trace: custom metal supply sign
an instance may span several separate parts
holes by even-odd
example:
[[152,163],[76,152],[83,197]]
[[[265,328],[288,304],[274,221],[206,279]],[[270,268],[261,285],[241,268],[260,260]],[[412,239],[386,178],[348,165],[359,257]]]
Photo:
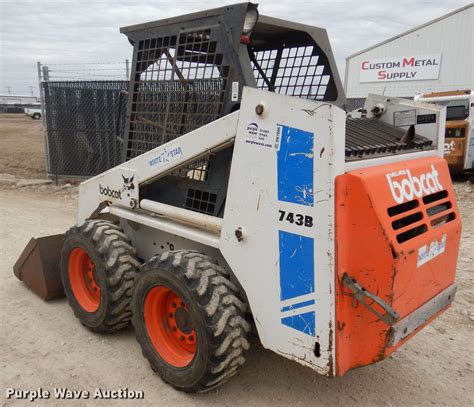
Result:
[[371,82],[402,81],[438,79],[441,62],[441,54],[434,54],[432,55],[409,55],[398,57],[388,58],[366,59],[361,62],[360,69],[360,83]]

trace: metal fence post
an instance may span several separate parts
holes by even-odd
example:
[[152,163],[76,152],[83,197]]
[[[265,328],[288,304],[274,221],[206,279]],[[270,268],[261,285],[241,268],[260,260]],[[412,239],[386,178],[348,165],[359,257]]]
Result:
[[43,81],[45,82],[49,82],[49,70],[48,66],[44,66],[42,67]]
[[[40,98],[41,108],[41,113],[43,129],[44,147],[45,153],[46,169],[46,173],[49,174],[51,170],[48,136],[46,123],[45,108],[45,102],[44,91],[42,83],[42,71],[48,72],[48,68],[42,66],[40,61],[37,62],[38,78],[38,82]],[[49,77],[49,74],[46,75]]]

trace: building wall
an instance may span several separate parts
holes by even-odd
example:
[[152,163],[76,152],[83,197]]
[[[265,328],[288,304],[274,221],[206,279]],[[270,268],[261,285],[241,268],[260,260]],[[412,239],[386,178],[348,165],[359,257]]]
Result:
[[0,95],[0,104],[31,104],[38,103],[39,99],[38,98],[33,96],[17,95]]
[[[345,90],[347,98],[356,98],[365,97],[370,93],[382,94],[402,97],[412,96],[417,93],[424,92],[464,89],[474,89],[474,42],[473,38],[474,6],[463,9],[463,10],[420,28],[361,53],[347,58],[346,63]],[[402,81],[360,83],[360,70],[362,62],[369,59],[380,58],[408,57],[412,55],[430,55],[433,54],[442,54],[439,75],[438,79]]]

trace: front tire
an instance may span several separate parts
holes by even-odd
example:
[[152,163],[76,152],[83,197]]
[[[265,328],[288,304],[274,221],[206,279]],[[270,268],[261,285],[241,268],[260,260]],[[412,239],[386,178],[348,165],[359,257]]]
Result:
[[34,113],[32,117],[34,120],[39,120],[41,118],[41,114],[39,113]]
[[136,253],[128,238],[119,227],[110,222],[101,220],[91,220],[71,228],[66,234],[61,256],[61,276],[66,296],[75,315],[83,325],[95,332],[112,332],[128,326],[131,319],[131,301],[134,278],[138,271],[140,264],[136,257]]
[[249,347],[247,335],[251,327],[245,318],[246,306],[237,296],[239,290],[230,282],[228,273],[208,256],[192,251],[178,250],[162,254],[153,258],[143,266],[136,279],[133,297],[133,323],[138,341],[153,370],[159,374],[163,380],[177,389],[189,392],[204,392],[224,383],[235,374],[245,361],[244,354]]

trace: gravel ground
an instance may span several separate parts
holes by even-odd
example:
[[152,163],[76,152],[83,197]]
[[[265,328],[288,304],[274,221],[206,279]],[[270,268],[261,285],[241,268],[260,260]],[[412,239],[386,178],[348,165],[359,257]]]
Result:
[[[98,388],[111,390],[125,388],[144,391],[145,399],[140,401],[102,401],[101,405],[184,405],[188,406],[231,405],[436,405],[474,406],[474,348],[473,344],[474,320],[474,196],[472,184],[456,181],[455,186],[463,219],[463,231],[457,278],[459,289],[453,306],[388,359],[379,363],[352,371],[341,378],[327,379],[309,369],[254,345],[241,372],[223,387],[203,395],[188,395],[175,391],[154,375],[142,355],[132,329],[113,335],[97,335],[84,328],[74,317],[65,299],[43,302],[14,277],[12,267],[30,238],[63,232],[74,223],[78,190],[72,186],[57,187],[50,185],[18,187],[29,183],[19,182],[15,177],[44,178],[44,163],[41,159],[41,142],[35,139],[36,150],[31,151],[33,160],[30,171],[17,162],[22,157],[17,147],[11,147],[16,137],[10,136],[10,140],[0,139],[0,146],[3,150],[0,160],[0,246],[2,255],[0,261],[0,339],[1,365],[0,382],[3,389],[10,387],[26,390],[64,388],[93,391]],[[38,122],[27,122],[25,118],[5,118],[0,118],[0,129],[15,119],[22,133],[37,138]],[[46,405],[93,405],[95,400],[69,401],[47,400],[39,403]],[[5,394],[1,398],[3,405],[23,405],[32,403],[5,399]],[[28,133],[30,124],[37,127],[35,133]],[[27,135],[17,138],[27,145]]]
[[[84,328],[73,316],[72,312],[64,299],[44,303],[13,276],[12,267],[30,237],[61,233],[74,223],[77,195],[75,187],[61,189],[53,186],[44,186],[20,188],[4,185],[0,190],[1,259],[0,310],[1,321],[0,342],[2,366],[0,380],[4,388],[11,387],[26,389],[66,387],[94,392],[95,388],[112,389],[125,388],[144,391],[145,399],[133,404],[150,405],[273,405],[300,404],[305,405],[474,405],[472,386],[474,376],[473,337],[474,317],[473,262],[474,250],[474,203],[472,186],[467,183],[456,183],[458,199],[463,215],[464,226],[458,272],[459,291],[452,307],[387,360],[374,365],[352,371],[341,378],[327,379],[308,369],[257,346],[253,347],[241,372],[223,387],[204,395],[188,395],[175,391],[154,375],[143,357],[131,329],[115,335],[96,335]],[[16,404],[11,400],[3,399],[4,405]],[[77,404],[94,404],[91,399]],[[123,405],[133,402],[115,401]]]

